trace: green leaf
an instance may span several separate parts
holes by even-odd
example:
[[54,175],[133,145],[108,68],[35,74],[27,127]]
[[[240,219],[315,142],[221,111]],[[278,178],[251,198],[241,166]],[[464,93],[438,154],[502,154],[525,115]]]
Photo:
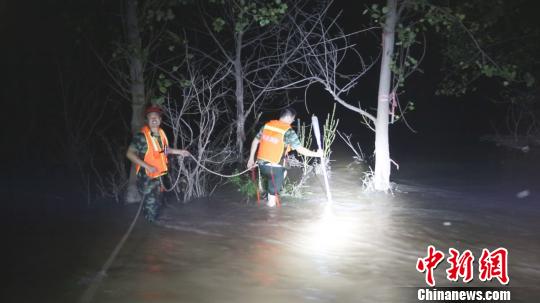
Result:
[[180,80],[180,86],[184,88],[189,87],[191,85],[191,81],[190,80],[182,79],[184,80]]
[[161,96],[153,98],[152,103],[158,105],[162,105],[164,102],[164,96]]
[[212,25],[214,30],[215,31],[219,33],[220,32],[223,30],[225,23],[225,21],[221,18],[219,17],[215,19]]

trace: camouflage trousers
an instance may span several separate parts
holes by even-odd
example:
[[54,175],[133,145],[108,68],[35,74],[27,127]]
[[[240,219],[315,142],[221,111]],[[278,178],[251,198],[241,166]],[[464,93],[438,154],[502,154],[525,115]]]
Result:
[[161,201],[162,195],[160,177],[152,179],[145,175],[137,175],[137,187],[139,192],[143,198],[143,214],[146,219],[151,222],[155,222],[158,218],[161,206]]
[[273,195],[278,195],[282,190],[286,173],[286,169],[284,167],[267,165],[261,162],[259,165],[260,173],[266,176],[267,182],[267,187],[268,194]]

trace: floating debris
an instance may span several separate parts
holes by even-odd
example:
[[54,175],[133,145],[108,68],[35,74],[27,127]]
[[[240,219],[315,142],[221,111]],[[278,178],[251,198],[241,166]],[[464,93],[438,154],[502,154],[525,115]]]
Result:
[[524,198],[528,197],[530,195],[530,191],[528,190],[523,190],[519,192],[516,195],[516,197],[521,199]]

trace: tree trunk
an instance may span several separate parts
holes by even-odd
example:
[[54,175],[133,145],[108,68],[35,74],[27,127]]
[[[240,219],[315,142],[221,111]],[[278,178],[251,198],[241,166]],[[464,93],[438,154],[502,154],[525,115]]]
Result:
[[375,147],[375,162],[374,185],[375,189],[379,191],[386,191],[390,189],[390,176],[391,168],[389,146],[389,107],[391,84],[391,71],[390,66],[392,61],[394,49],[395,29],[397,21],[397,0],[387,0],[388,14],[387,12],[382,37],[383,45],[379,86],[378,95],[377,120],[375,126],[376,130]]
[[242,41],[243,33],[241,32],[236,34],[236,54],[234,64],[235,81],[236,85],[235,93],[236,101],[236,147],[238,154],[240,162],[243,162],[243,144],[246,138],[245,133],[244,98],[244,93],[243,72],[241,59],[242,45]]
[[[137,7],[137,0],[126,0],[126,25],[129,63],[131,100],[132,104],[131,133],[134,134],[141,128],[144,122],[143,113],[145,102],[144,66],[144,62],[140,32],[138,24]],[[127,193],[126,196],[126,202],[131,203],[140,201],[140,197],[136,188],[135,164],[131,164]]]

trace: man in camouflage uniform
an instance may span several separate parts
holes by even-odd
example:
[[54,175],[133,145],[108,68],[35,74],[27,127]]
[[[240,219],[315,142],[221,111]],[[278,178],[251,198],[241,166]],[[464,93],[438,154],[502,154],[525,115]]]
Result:
[[146,125],[134,136],[126,154],[127,158],[137,165],[137,186],[138,190],[143,197],[143,212],[146,219],[151,222],[155,222],[158,217],[161,204],[162,188],[161,183],[161,179],[167,172],[167,154],[174,154],[184,156],[190,156],[189,152],[185,150],[170,148],[168,142],[166,135],[160,127],[162,110],[156,106],[150,106],[145,110],[146,121]]
[[247,167],[251,168],[255,166],[255,154],[257,151],[257,164],[261,173],[268,177],[268,183],[267,187],[268,193],[268,201],[267,206],[274,207],[278,201],[278,195],[282,188],[286,172],[284,165],[284,159],[288,151],[292,149],[303,155],[311,157],[323,157],[323,151],[319,150],[315,152],[307,149],[302,146],[296,133],[291,127],[291,123],[295,121],[296,111],[291,108],[286,108],[281,111],[279,120],[274,120],[270,121],[263,126],[254,139],[252,143]]

